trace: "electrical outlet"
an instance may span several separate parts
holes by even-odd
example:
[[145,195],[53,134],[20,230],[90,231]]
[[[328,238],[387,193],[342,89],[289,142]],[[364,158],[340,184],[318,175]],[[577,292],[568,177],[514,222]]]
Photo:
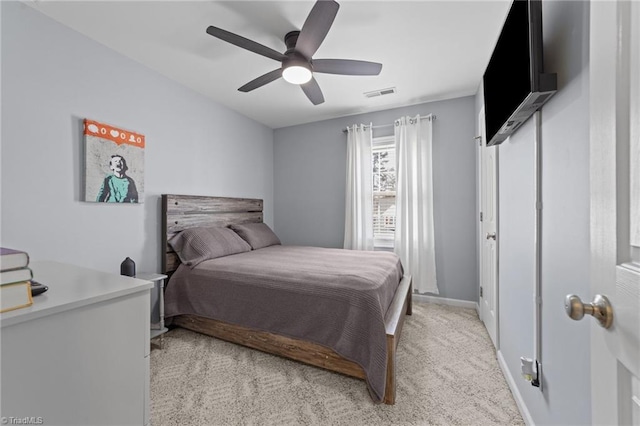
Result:
[[521,373],[522,375],[525,379],[526,380],[530,382],[534,379],[535,373],[533,366],[533,360],[528,358],[522,357],[520,358],[521,364]]

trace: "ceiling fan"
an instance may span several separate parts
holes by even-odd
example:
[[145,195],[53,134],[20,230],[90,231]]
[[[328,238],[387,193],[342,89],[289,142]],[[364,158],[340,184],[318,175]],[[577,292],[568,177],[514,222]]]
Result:
[[331,27],[340,5],[332,0],[318,0],[313,7],[300,31],[291,31],[285,35],[284,40],[287,50],[282,53],[241,36],[213,26],[209,26],[206,31],[210,35],[250,51],[275,60],[281,62],[281,67],[256,78],[238,89],[242,92],[248,92],[263,86],[282,77],[287,81],[293,84],[299,84],[305,94],[315,106],[324,102],[324,97],[318,84],[313,76],[313,72],[346,75],[378,75],[382,68],[382,64],[373,62],[344,59],[312,59],[313,55],[322,43]]

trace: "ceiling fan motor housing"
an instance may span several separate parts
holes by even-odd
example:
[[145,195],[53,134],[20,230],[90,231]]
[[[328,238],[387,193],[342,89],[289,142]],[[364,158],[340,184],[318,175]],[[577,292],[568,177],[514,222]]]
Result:
[[282,62],[282,68],[283,70],[290,67],[295,66],[299,66],[308,69],[309,71],[313,71],[312,67],[311,62],[302,55],[296,52],[294,52],[285,55],[287,56]]

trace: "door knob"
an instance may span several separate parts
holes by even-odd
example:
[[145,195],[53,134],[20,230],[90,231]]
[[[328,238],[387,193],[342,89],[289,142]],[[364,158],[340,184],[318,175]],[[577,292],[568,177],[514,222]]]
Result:
[[487,232],[486,237],[487,240],[492,239],[495,241],[496,239],[496,233],[488,233]]
[[601,326],[605,328],[609,328],[613,321],[613,309],[607,297],[603,295],[596,294],[592,302],[585,305],[577,295],[567,295],[565,299],[565,309],[568,316],[574,320],[579,320],[583,318],[585,314],[591,315],[596,318]]

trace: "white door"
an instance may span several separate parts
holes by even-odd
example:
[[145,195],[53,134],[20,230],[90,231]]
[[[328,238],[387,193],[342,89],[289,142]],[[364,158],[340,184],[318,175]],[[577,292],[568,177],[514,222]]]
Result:
[[495,347],[499,348],[498,335],[498,324],[497,311],[498,307],[497,278],[498,262],[497,237],[497,147],[487,147],[486,135],[484,123],[484,108],[482,108],[478,117],[479,133],[481,137],[480,160],[480,195],[481,217],[480,236],[480,314]]
[[640,425],[640,135],[640,2],[618,1],[604,2],[592,1],[590,15],[590,84],[591,240],[591,281],[592,297],[599,293],[609,298],[613,309],[613,325],[606,330],[592,319],[591,336],[592,420],[594,424],[629,424]]

